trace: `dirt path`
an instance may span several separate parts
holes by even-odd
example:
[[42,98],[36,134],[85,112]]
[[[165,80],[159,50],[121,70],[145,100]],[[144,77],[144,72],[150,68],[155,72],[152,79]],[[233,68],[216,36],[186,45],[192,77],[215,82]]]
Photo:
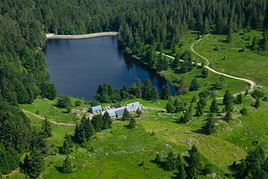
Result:
[[[75,127],[77,125],[72,123],[67,123],[57,122],[49,119],[48,121],[52,124],[59,126],[71,127]],[[21,110],[26,114],[32,115],[33,116],[43,121],[47,118],[45,118],[32,112],[28,111],[24,109]]]
[[[256,87],[257,86],[255,81],[249,79],[238,77],[231,75],[225,73],[219,72],[215,70],[210,67],[209,66],[210,62],[209,62],[208,58],[207,58],[203,56],[194,49],[195,45],[199,43],[201,41],[209,36],[211,34],[209,34],[201,38],[193,43],[190,48],[191,51],[196,55],[202,59],[205,60],[206,63],[204,67],[213,73],[223,76],[228,78],[245,82],[249,85],[249,92],[253,92]],[[165,56],[172,59],[175,59],[175,57],[165,54],[161,53]],[[198,66],[202,66],[202,63],[197,63],[193,62],[193,64]],[[236,95],[241,94],[239,93],[235,94],[233,95]],[[184,62],[184,60],[179,60],[182,62]],[[246,92],[244,91],[243,91],[242,94]]]
[[206,65],[204,67],[208,69],[210,71],[216,74],[227,77],[228,78],[234,79],[237,80],[246,82],[249,86],[249,92],[252,92],[256,87],[257,86],[255,81],[248,79],[240,77],[238,77],[231,75],[225,73],[219,72],[215,70],[210,67],[209,66],[210,62],[209,62],[208,58],[207,58],[203,56],[194,49],[195,45],[197,44],[204,39],[208,37],[209,37],[210,34],[207,35],[202,38],[201,38],[193,43],[190,48],[193,53],[198,56],[202,59],[206,61]]
[[166,109],[162,108],[157,108],[145,106],[142,108],[145,110],[151,110],[162,111],[166,111]]

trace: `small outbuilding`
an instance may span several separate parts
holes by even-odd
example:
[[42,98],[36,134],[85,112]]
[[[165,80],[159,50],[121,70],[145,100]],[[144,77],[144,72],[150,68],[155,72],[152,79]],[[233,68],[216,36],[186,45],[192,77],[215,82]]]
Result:
[[96,106],[95,106],[91,108],[91,112],[95,115],[96,114],[102,114],[102,106],[100,105]]
[[133,102],[135,103],[126,104],[128,105],[117,108],[110,108],[106,110],[103,111],[101,106],[96,106],[91,108],[92,111],[91,111],[94,115],[99,114],[105,114],[103,113],[108,112],[109,116],[113,118],[118,117],[119,117],[119,118],[123,116],[125,109],[129,112],[136,112],[136,111],[141,109],[141,106],[139,102]]
[[121,107],[119,108],[115,108],[105,111],[108,112],[109,116],[112,117],[122,117],[125,109],[127,108],[125,107]]
[[141,109],[141,106],[139,102],[135,102],[133,103],[127,104],[127,108],[128,112],[134,112]]

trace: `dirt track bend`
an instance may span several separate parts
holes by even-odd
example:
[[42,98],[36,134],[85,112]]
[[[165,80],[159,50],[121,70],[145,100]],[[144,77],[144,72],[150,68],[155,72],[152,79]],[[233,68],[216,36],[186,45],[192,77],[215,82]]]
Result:
[[[75,127],[77,125],[73,123],[69,123],[57,122],[49,119],[48,121],[52,124],[59,126],[71,127]],[[36,114],[32,112],[28,111],[24,109],[21,110],[26,114],[32,115],[33,116],[43,121],[46,119],[46,118]]]
[[[210,62],[209,62],[208,58],[207,58],[203,56],[194,49],[195,45],[199,43],[201,41],[209,36],[211,34],[209,34],[205,36],[196,41],[191,45],[190,50],[196,55],[207,62],[206,63],[204,66],[204,67],[213,73],[223,76],[228,78],[237,80],[245,82],[249,85],[249,92],[253,92],[256,87],[257,86],[255,81],[248,79],[240,77],[238,77],[231,75],[225,73],[219,72],[215,70],[210,67],[209,66]],[[162,54],[165,56],[172,59],[175,59],[175,57],[166,54]],[[198,66],[202,66],[202,64],[200,63],[196,63],[194,62],[192,63]],[[182,62],[184,62],[184,60],[179,60]],[[240,93],[245,93],[244,91]],[[235,95],[237,95],[236,93]]]

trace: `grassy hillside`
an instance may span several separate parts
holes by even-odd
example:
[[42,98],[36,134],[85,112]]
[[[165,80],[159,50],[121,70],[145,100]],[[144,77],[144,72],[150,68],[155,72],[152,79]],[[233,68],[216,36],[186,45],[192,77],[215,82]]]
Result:
[[226,73],[243,77],[254,80],[259,84],[264,86],[268,86],[268,70],[267,72],[268,64],[268,55],[258,53],[249,48],[251,47],[253,38],[256,37],[260,41],[263,35],[259,32],[253,31],[244,31],[246,32],[236,33],[233,35],[233,39],[231,43],[225,43],[226,36],[222,35],[211,35],[198,43],[195,48],[199,53],[208,58],[211,63],[211,66],[221,72],[226,72]]
[[[218,121],[218,133],[208,136],[199,132],[204,123],[204,117],[200,118],[195,118],[187,124],[177,124],[176,121],[182,114],[169,114],[161,112],[157,110],[146,110],[138,120],[136,129],[127,129],[125,126],[127,122],[118,121],[113,123],[113,128],[96,134],[92,140],[87,143],[82,147],[76,146],[72,155],[72,163],[74,167],[74,171],[70,174],[62,174],[59,170],[62,165],[65,156],[58,153],[58,149],[62,145],[65,134],[73,134],[74,127],[52,125],[53,136],[47,139],[50,149],[49,154],[45,159],[45,166],[46,170],[41,174],[43,178],[112,178],[169,178],[176,175],[172,172],[166,171],[151,161],[155,158],[156,151],[160,153],[164,156],[170,151],[177,152],[187,155],[187,150],[194,144],[197,146],[203,158],[203,163],[209,163],[214,165],[219,174],[228,172],[228,166],[234,161],[240,160],[245,157],[247,152],[254,147],[252,142],[258,141],[268,150],[267,140],[268,136],[266,132],[268,124],[265,120],[268,116],[267,110],[268,104],[263,102],[261,109],[250,108],[250,114],[245,117],[239,117],[239,115],[229,124],[222,121]],[[38,99],[31,105],[22,105],[21,108],[26,110],[33,111],[39,108],[39,116],[46,114],[47,108],[54,108],[55,101],[51,101],[42,99]],[[51,115],[48,119],[55,121],[68,122],[74,115],[66,113],[55,107],[53,113],[56,118]],[[33,127],[39,130],[41,129],[42,121],[34,115],[28,113],[27,116],[31,119]],[[156,102],[146,102],[144,105],[161,109],[165,107],[165,103],[161,100]],[[10,175],[10,178],[23,178],[25,177],[17,170]],[[236,105],[235,107],[247,106],[251,103],[252,99],[248,96],[242,105]],[[122,102],[127,104],[128,101]],[[144,163],[142,166],[138,165]]]
[[[189,122],[185,124],[178,124],[177,121],[184,113],[169,114],[165,112],[159,112],[166,107],[167,100],[159,100],[155,102],[146,101],[139,99],[134,99],[122,101],[121,104],[125,104],[136,101],[140,101],[144,106],[149,108],[144,111],[141,117],[137,119],[137,127],[134,129],[126,129],[127,122],[119,121],[114,122],[112,129],[102,131],[98,133],[88,142],[82,146],[75,146],[74,150],[71,154],[71,158],[74,169],[71,174],[62,174],[60,171],[65,156],[58,153],[59,149],[62,145],[65,134],[73,134],[75,127],[61,124],[74,124],[79,120],[73,113],[67,113],[65,109],[61,109],[56,106],[57,100],[48,100],[39,98],[31,104],[25,104],[20,106],[31,120],[34,128],[40,131],[44,118],[52,122],[52,128],[53,136],[47,139],[49,146],[49,154],[45,159],[45,170],[42,174],[42,178],[147,178],[170,178],[175,176],[174,172],[166,171],[153,162],[157,152],[164,156],[171,151],[184,155],[188,155],[187,151],[192,145],[196,145],[201,154],[204,165],[211,164],[214,166],[214,170],[221,178],[226,173],[230,173],[228,166],[234,162],[245,158],[248,152],[254,149],[258,145],[262,145],[267,152],[268,148],[268,134],[266,131],[268,127],[268,123],[266,119],[268,118],[268,103],[262,100],[260,108],[256,109],[251,105],[256,101],[249,95],[244,97],[243,103],[234,105],[233,119],[228,123],[222,120],[216,120],[217,132],[211,135],[204,135],[201,129],[205,124],[206,115],[209,111],[209,107],[212,100],[209,96],[206,101],[205,114],[201,117],[195,117]],[[264,61],[263,66],[253,62],[265,57],[247,49],[243,52],[234,51],[235,45],[238,49],[239,44],[243,47],[246,43],[241,43],[241,35],[235,33],[233,43],[229,44],[222,42],[224,36],[214,35],[204,39],[195,47],[203,56],[207,55],[211,61],[212,67],[220,71],[218,67],[223,66],[225,72],[235,75],[248,77],[257,81],[264,85],[266,80],[264,70],[256,70],[257,68],[264,69],[266,64]],[[169,80],[175,82],[183,77],[188,87],[192,79],[196,78],[201,86],[199,90],[185,95],[174,97],[189,104],[193,96],[198,96],[199,92],[210,89],[212,85],[219,81],[220,76],[210,73],[208,79],[198,78],[202,70],[195,68],[194,70],[185,74],[177,74],[170,70],[160,72]],[[229,89],[233,93],[244,91],[247,85],[243,82],[226,78],[221,78],[224,84],[222,90],[214,91],[216,97],[222,97],[225,90]],[[188,49],[196,39],[195,33],[187,33],[179,45],[178,52],[183,49]],[[16,170],[8,176],[11,178],[25,178],[20,172]],[[224,115],[223,108],[222,99],[217,99],[220,111],[217,115]],[[241,54],[253,58],[246,59],[252,62],[239,65],[243,58]],[[249,113],[247,116],[243,116],[238,112],[244,107],[248,108]],[[80,109],[90,107],[87,103],[81,100],[82,105],[72,109]],[[220,47],[217,52],[210,48],[215,48],[215,43]],[[226,55],[226,60],[219,60],[222,55]],[[246,66],[252,63],[255,65],[253,69]],[[256,76],[250,76],[250,74],[257,71]],[[193,115],[195,112],[196,104],[193,105]],[[263,90],[267,97],[266,85]],[[77,99],[71,98],[73,105]],[[251,32],[257,35],[261,35],[256,32]],[[234,60],[228,60],[231,56]],[[195,60],[200,61],[197,57]]]

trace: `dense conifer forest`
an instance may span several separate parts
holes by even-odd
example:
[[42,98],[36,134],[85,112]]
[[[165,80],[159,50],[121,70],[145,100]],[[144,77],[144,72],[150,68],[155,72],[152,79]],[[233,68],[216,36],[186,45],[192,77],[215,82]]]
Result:
[[146,64],[154,65],[152,49],[160,51],[164,49],[173,49],[187,30],[196,30],[203,34],[211,33],[227,35],[227,41],[232,41],[232,33],[245,28],[258,30],[263,32],[263,38],[260,43],[261,50],[268,50],[268,0],[147,0],[31,0],[1,0],[0,6],[0,127],[0,173],[7,174],[19,166],[21,155],[28,153],[26,160],[31,160],[32,154],[38,155],[39,159],[46,155],[47,147],[41,134],[37,134],[31,128],[29,121],[22,111],[18,108],[18,104],[31,103],[38,95],[53,100],[56,96],[56,91],[52,83],[50,82],[44,55],[46,33],[67,34],[78,34],[109,31],[120,31],[119,42],[127,53],[135,54],[144,59]]

